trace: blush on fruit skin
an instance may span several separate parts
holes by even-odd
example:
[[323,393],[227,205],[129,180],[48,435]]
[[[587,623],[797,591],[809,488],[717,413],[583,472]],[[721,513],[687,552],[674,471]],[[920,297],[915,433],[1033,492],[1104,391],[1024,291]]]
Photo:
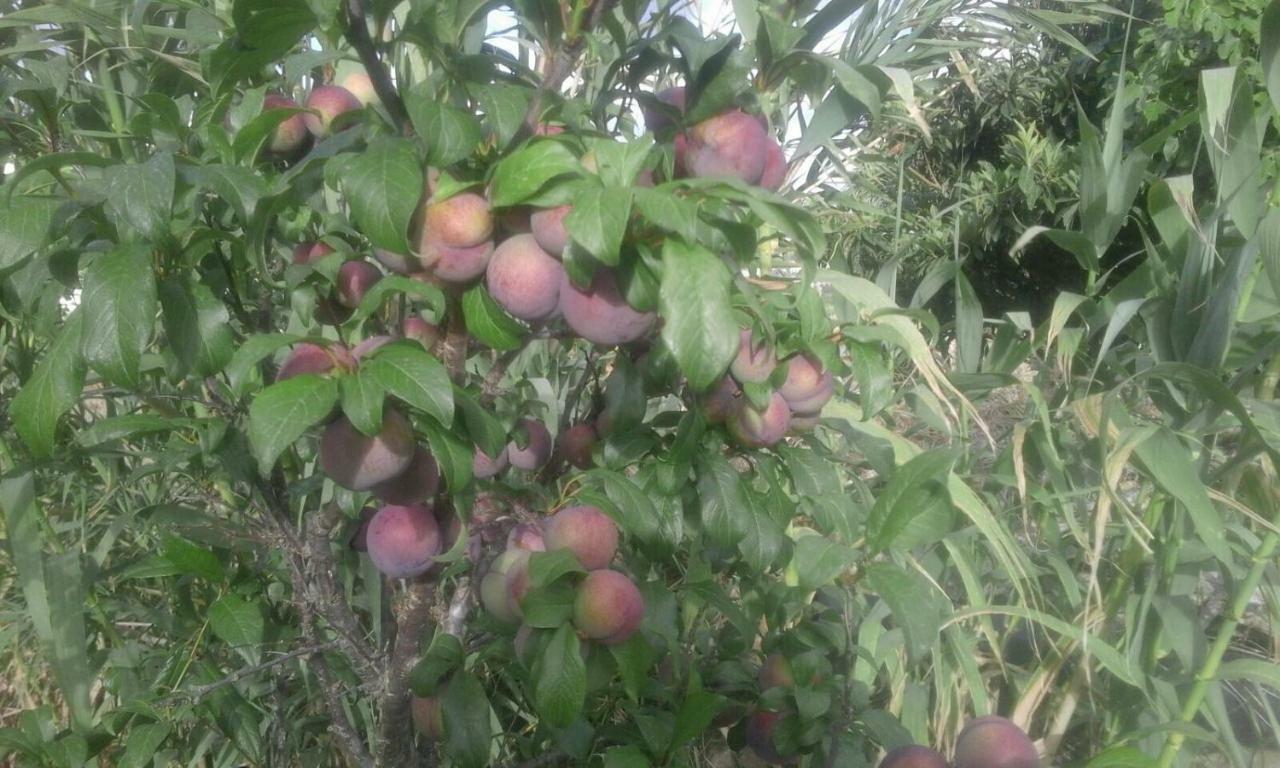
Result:
[[486,271],[486,284],[492,297],[513,316],[531,323],[544,320],[552,315],[558,306],[560,285],[564,275],[563,266],[540,246],[532,234],[513,236],[499,244],[490,259]]
[[759,710],[749,716],[746,721],[745,730],[746,743],[761,761],[771,765],[785,765],[794,763],[798,761],[798,756],[784,756],[778,752],[774,740],[774,732],[783,718],[781,713],[764,710]]
[[787,375],[785,380],[778,390],[794,413],[809,414],[817,414],[832,396],[834,392],[833,378],[830,373],[823,368],[821,361],[809,354],[798,354],[786,360]]
[[406,419],[396,409],[385,407],[381,432],[372,438],[358,431],[344,415],[327,425],[322,435],[320,446],[320,465],[325,474],[337,484],[351,490],[368,490],[377,484],[393,478],[407,468],[416,448],[412,428]]
[[489,479],[499,474],[507,468],[509,462],[508,447],[504,446],[501,452],[495,457],[491,457],[484,453],[477,447],[473,459],[473,476],[478,479]]
[[387,269],[398,274],[407,275],[420,271],[422,266],[416,257],[398,253],[374,247],[373,254],[375,259]]
[[[291,156],[303,148],[310,137],[308,132],[303,113],[299,112],[279,123],[272,133],[266,149],[271,153],[279,157]],[[289,108],[298,109],[299,105],[292,99],[276,94],[269,94],[264,97],[263,110]]]
[[343,87],[335,85],[322,85],[314,88],[306,102],[306,107],[314,112],[305,116],[306,127],[317,138],[324,138],[330,134],[333,121],[342,114],[364,108],[357,97]]
[[369,75],[364,72],[354,72],[343,79],[341,85],[360,101],[362,105],[367,106],[379,101],[375,88]]
[[436,278],[444,282],[457,285],[470,283],[484,274],[494,250],[494,245],[490,240],[474,246],[457,247],[434,241],[424,241],[418,255],[424,270]]
[[657,317],[651,312],[640,312],[631,307],[620,293],[614,274],[606,269],[597,269],[590,286],[584,290],[577,287],[566,273],[561,282],[559,296],[559,308],[567,324],[577,335],[596,344],[610,346],[634,341],[647,335],[654,327]]
[[573,622],[581,634],[589,639],[596,640],[606,645],[615,645],[625,642],[638,630],[643,622],[645,608],[642,596],[637,586],[625,575],[616,571],[603,569],[590,572],[579,586],[574,605]]
[[696,124],[686,132],[682,166],[689,175],[700,178],[735,178],[752,185],[759,183],[764,172],[768,143],[771,139],[757,119],[739,110],[731,110]]
[[565,430],[559,437],[557,443],[557,456],[580,469],[588,469],[592,464],[592,450],[597,440],[596,432],[590,423],[580,423]]
[[552,208],[536,211],[530,217],[530,228],[533,237],[541,248],[550,255],[557,258],[561,257],[568,243],[568,234],[565,227],[564,219],[573,208],[567,204]]
[[611,518],[596,507],[584,505],[566,507],[545,520],[543,524],[543,539],[548,551],[563,549],[572,550],[585,570],[605,569],[612,560],[618,548],[619,534],[617,526]]
[[742,397],[741,389],[731,376],[725,376],[715,388],[703,398],[703,411],[708,423],[715,424],[723,423],[734,408],[736,401]]
[[335,288],[335,296],[339,304],[350,309],[356,309],[360,304],[368,290],[381,279],[382,273],[370,263],[357,260],[344,262],[339,268],[336,279]]
[[757,340],[750,329],[741,329],[740,334],[740,341],[738,353],[730,365],[730,372],[737,381],[744,383],[757,383],[767,381],[777,364],[776,353],[766,340]]
[[943,755],[927,747],[916,745],[910,745],[897,748],[887,753],[878,768],[949,768],[948,763]]
[[961,732],[955,744],[954,763],[955,768],[1040,768],[1041,762],[1034,744],[1024,731],[1010,720],[997,716],[985,716],[970,721]]
[[298,243],[292,250],[292,264],[311,264],[334,252],[333,247],[322,241]]
[[355,369],[356,362],[351,352],[342,344],[334,344],[323,346],[304,342],[294,346],[280,367],[275,378],[277,382],[303,374],[327,374],[336,369],[348,371]]
[[405,319],[402,326],[402,335],[406,338],[412,339],[419,342],[427,351],[431,351],[440,336],[440,330],[438,326],[429,322],[418,316],[410,316]]
[[352,351],[353,356],[357,362],[363,361],[367,357],[375,351],[385,345],[395,340],[394,337],[385,335],[376,335],[360,341]]
[[387,505],[380,508],[370,521],[366,535],[368,554],[374,565],[383,574],[395,578],[410,578],[426,572],[433,563],[433,558],[440,553],[441,537],[439,527],[431,509],[424,504],[409,505]]
[[520,549],[535,552],[541,552],[546,550],[544,539],[541,530],[536,524],[522,523],[513,527],[508,534],[507,549]]
[[422,227],[422,241],[428,240],[455,248],[469,248],[490,240],[493,236],[494,222],[488,201],[479,194],[467,192],[436,202],[429,201],[424,212]]
[[773,191],[779,190],[784,182],[787,171],[787,162],[781,146],[777,141],[770,137],[767,146],[764,166],[761,177],[758,183],[763,188]]
[[521,449],[514,440],[507,445],[507,454],[508,460],[512,466],[525,471],[533,471],[542,467],[549,459],[552,451],[551,438],[547,429],[541,422],[530,419],[522,419],[520,425],[525,431],[527,438],[527,445]]
[[746,397],[739,398],[727,418],[727,425],[730,432],[739,442],[751,447],[762,447],[774,445],[782,439],[790,428],[791,413],[785,401],[778,392],[773,392],[764,411],[756,409]]
[[437,463],[428,450],[418,447],[406,469],[398,475],[371,488],[372,493],[380,499],[389,504],[407,505],[427,501],[439,491],[440,475]]

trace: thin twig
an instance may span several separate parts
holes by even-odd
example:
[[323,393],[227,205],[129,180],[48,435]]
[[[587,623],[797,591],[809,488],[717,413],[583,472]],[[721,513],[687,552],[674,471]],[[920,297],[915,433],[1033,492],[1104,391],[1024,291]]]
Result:
[[215,691],[266,670],[302,656],[307,656],[333,649],[336,645],[335,640],[308,645],[280,655],[251,667],[241,669],[215,682],[183,690],[175,691],[165,698],[177,698],[200,699]]
[[348,0],[344,5],[345,18],[344,35],[360,57],[378,97],[390,115],[401,135],[407,133],[410,126],[405,107],[387,69],[379,58],[374,42],[369,33],[366,16],[362,0]]

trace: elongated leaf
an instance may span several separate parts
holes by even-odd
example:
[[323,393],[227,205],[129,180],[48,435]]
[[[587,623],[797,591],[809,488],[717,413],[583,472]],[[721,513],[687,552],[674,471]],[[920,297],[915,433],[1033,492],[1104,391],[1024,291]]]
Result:
[[210,628],[217,637],[248,656],[253,664],[261,653],[259,647],[264,636],[265,624],[261,609],[238,595],[230,594],[219,599],[208,608],[208,619]]
[[814,590],[831,583],[841,574],[857,562],[857,552],[851,548],[820,536],[811,535],[801,537],[796,542],[791,567],[795,574],[798,586],[806,590]]
[[474,116],[449,104],[435,100],[431,95],[431,83],[423,82],[409,91],[405,98],[406,109],[417,133],[428,145],[428,161],[437,167],[449,166],[471,155],[482,140],[481,128]]
[[342,156],[342,160],[330,162],[329,170],[340,182],[360,231],[377,247],[399,254],[409,253],[407,232],[410,220],[418,206],[424,187],[423,172],[412,143],[407,140],[395,138],[383,138],[374,141],[364,152]]
[[442,707],[445,742],[444,750],[456,764],[464,768],[483,768],[489,765],[490,745],[492,734],[491,722],[492,712],[483,686],[471,673],[459,673],[451,680],[442,698]]
[[956,459],[955,452],[947,450],[933,450],[913,458],[894,472],[873,506],[868,523],[867,543],[874,550],[897,549],[904,550],[940,539],[949,532],[954,515],[952,504],[946,490],[948,471]]
[[908,654],[914,660],[920,660],[939,638],[939,632],[950,611],[945,598],[932,585],[916,572],[906,570],[890,562],[877,562],[868,566],[864,578],[868,588],[888,604],[896,624],[902,629]]
[[185,369],[191,370],[201,376],[208,376],[223,370],[233,354],[233,335],[229,323],[230,317],[226,305],[215,297],[210,289],[201,283],[171,277],[160,284],[159,297],[168,349],[172,350]]
[[585,699],[587,677],[578,637],[571,624],[564,624],[557,629],[545,647],[537,669],[534,695],[536,707],[541,717],[554,727],[565,727],[572,723],[582,711]]
[[45,562],[46,584],[52,598],[49,602],[52,653],[54,672],[64,696],[70,705],[75,723],[79,729],[87,729],[92,726],[93,712],[90,702],[90,690],[94,680],[89,668],[87,631],[84,613],[87,603],[86,587],[78,548],[46,558]]
[[1262,16],[1260,32],[1261,52],[1260,56],[1265,84],[1275,109],[1280,113],[1280,0],[1273,0],[1267,6]]
[[33,454],[39,457],[51,456],[54,446],[58,419],[77,403],[84,384],[85,368],[81,348],[83,313],[78,310],[71,314],[65,324],[10,405],[10,411],[16,430]]
[[382,346],[362,363],[361,377],[367,376],[381,384],[387,393],[432,416],[441,423],[450,423],[453,418],[454,408],[452,384],[442,363],[413,341],[401,340]]
[[463,313],[468,332],[483,344],[498,350],[509,350],[518,348],[522,337],[526,330],[520,323],[504,311],[480,284],[467,290],[463,295]]
[[249,409],[248,437],[260,469],[264,474],[268,473],[280,455],[309,429],[329,415],[338,399],[338,384],[332,379],[310,374],[293,377],[272,385],[261,392],[254,400]]
[[731,275],[722,262],[710,252],[699,246],[689,246],[671,238],[663,247],[663,277],[660,292],[661,313],[665,321],[661,336],[694,390],[706,390],[722,378],[739,347],[739,330],[733,317],[730,296]]
[[6,205],[0,206],[0,272],[21,262],[48,242],[53,214],[64,201],[54,198],[13,197]]
[[1160,428],[1137,446],[1136,452],[1145,467],[1159,485],[1172,495],[1186,508],[1201,543],[1223,563],[1231,562],[1221,516],[1212,503],[1187,450],[1167,428]]
[[582,168],[579,162],[565,145],[555,141],[545,140],[534,142],[504,158],[494,169],[492,181],[491,202],[496,208],[518,204],[532,197],[553,179],[564,175],[582,173]]
[[630,188],[587,186],[574,196],[572,208],[564,220],[564,225],[570,237],[593,257],[602,263],[613,266],[619,263],[621,246],[631,214],[632,194]]
[[149,247],[134,243],[121,246],[96,258],[86,272],[81,302],[84,328],[81,338],[84,358],[88,365],[110,381],[137,388],[141,355],[151,337],[157,308],[157,294]]
[[740,511],[744,505],[740,489],[741,480],[737,472],[725,458],[717,453],[702,457],[698,464],[698,494],[701,504],[701,517],[704,528],[711,540],[721,547],[735,547],[745,534]]
[[176,174],[173,156],[167,153],[158,153],[145,163],[112,166],[103,171],[102,188],[105,198],[104,207],[118,229],[136,234],[146,239],[155,239],[168,232],[176,183]]

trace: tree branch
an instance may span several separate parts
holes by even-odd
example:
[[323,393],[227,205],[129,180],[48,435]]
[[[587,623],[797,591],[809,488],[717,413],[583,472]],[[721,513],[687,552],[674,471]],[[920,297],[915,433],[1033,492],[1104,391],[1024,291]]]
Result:
[[385,692],[381,703],[379,761],[383,766],[408,766],[412,759],[412,731],[410,713],[410,672],[417,661],[422,638],[430,623],[432,602],[436,583],[432,580],[420,580],[411,584],[401,597],[396,607],[396,634],[391,654],[386,664],[386,677]]
[[344,4],[344,35],[359,56],[369,76],[378,97],[387,110],[400,133],[405,134],[409,131],[410,125],[404,103],[391,79],[390,74],[378,56],[375,44],[369,33],[363,0],[347,0]]
[[326,642],[308,645],[280,655],[256,665],[241,669],[215,682],[171,693],[167,698],[175,698],[200,699],[215,691],[266,670],[302,656],[308,656],[330,650],[336,646],[335,640]]

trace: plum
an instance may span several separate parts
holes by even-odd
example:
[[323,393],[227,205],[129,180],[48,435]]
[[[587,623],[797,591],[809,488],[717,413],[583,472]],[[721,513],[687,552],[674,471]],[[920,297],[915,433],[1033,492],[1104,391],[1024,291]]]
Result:
[[512,315],[527,322],[537,322],[550,317],[558,306],[560,285],[565,273],[561,264],[541,247],[533,235],[525,234],[508,238],[497,247],[489,261],[486,271],[486,282],[489,294]]
[[748,184],[759,184],[763,175],[770,138],[757,118],[735,109],[700,122],[690,128],[685,135],[680,165],[688,175],[700,178],[736,178]]
[[744,726],[744,734],[747,745],[761,761],[771,765],[785,765],[797,762],[798,756],[784,756],[778,750],[775,744],[774,735],[777,727],[783,718],[782,713],[759,709],[748,717]]
[[509,463],[516,468],[528,471],[533,471],[542,467],[549,460],[552,450],[552,444],[550,435],[547,429],[541,422],[530,419],[522,419],[519,425],[527,437],[527,441],[524,448],[519,447],[516,441],[511,441],[507,446],[507,455]]
[[583,505],[563,508],[543,522],[543,538],[548,551],[567,549],[572,550],[583,567],[588,570],[604,569],[612,560],[618,548],[619,533],[617,526],[611,518],[596,507]]
[[817,414],[833,395],[833,378],[817,358],[809,354],[798,354],[787,359],[787,376],[778,391],[794,413],[807,414]]
[[333,247],[321,241],[299,243],[292,250],[292,264],[311,264],[334,252]]
[[414,696],[410,703],[412,719],[417,730],[426,738],[432,740],[441,740],[443,736],[443,711],[440,699],[436,696],[426,697],[420,697]]
[[986,716],[971,720],[961,732],[955,744],[954,763],[955,768],[1038,768],[1041,764],[1035,745],[1024,731],[1010,720],[997,716]]
[[422,233],[421,238],[456,248],[474,247],[493,238],[494,220],[487,200],[477,193],[465,192],[437,201],[433,198],[428,201],[423,214]]
[[308,129],[316,138],[324,138],[330,134],[334,120],[343,114],[361,109],[363,106],[358,98],[348,90],[339,85],[322,85],[313,89],[306,102],[306,107],[313,112],[305,116],[305,122]]
[[[279,123],[272,133],[266,148],[270,153],[279,157],[291,156],[300,150],[305,145],[309,138],[305,117],[305,113],[299,112]],[[269,94],[264,97],[263,110],[289,108],[298,109],[299,105],[292,99],[276,94]]]
[[365,72],[353,72],[344,78],[341,85],[354,96],[362,105],[366,106],[379,101],[375,88],[369,75]]
[[533,237],[541,248],[547,253],[557,258],[562,256],[568,242],[568,234],[563,220],[573,208],[567,204],[552,208],[539,210],[530,216],[530,227]]
[[777,141],[770,137],[767,144],[765,161],[761,177],[758,183],[761,187],[773,191],[779,190],[785,180],[787,169],[787,162],[781,146]]
[[714,424],[723,423],[735,406],[738,399],[742,397],[741,389],[731,376],[725,376],[717,386],[709,394],[705,395],[702,401],[704,414],[708,422]]
[[481,601],[487,611],[502,623],[517,623],[521,617],[519,603],[523,596],[523,591],[517,600],[516,591],[527,590],[527,575],[530,552],[522,549],[512,549],[504,552],[495,559],[481,582],[480,595]]
[[[646,130],[656,134],[672,128],[675,124],[674,120],[665,112],[655,108],[641,108]],[[665,88],[653,95],[656,100],[673,108],[678,113],[683,113],[686,107],[687,95],[686,89],[681,86]]]
[[758,682],[761,690],[768,690],[775,687],[792,688],[795,684],[794,674],[789,660],[783,655],[779,653],[771,653],[765,660],[758,674]]
[[375,496],[390,504],[412,504],[422,502],[434,496],[439,489],[440,475],[438,464],[428,450],[419,446],[405,471],[391,479],[375,485],[370,489]]
[[407,275],[420,271],[422,267],[417,257],[378,248],[373,248],[373,254],[375,259],[387,269],[398,274]]
[[497,456],[491,457],[476,447],[473,459],[473,475],[478,479],[488,479],[500,474],[508,465],[509,460],[508,453],[508,446],[504,446]]
[[368,356],[381,347],[395,340],[394,337],[383,335],[376,335],[365,339],[358,343],[352,351],[353,356],[358,363]]
[[586,469],[592,465],[592,450],[597,440],[597,436],[593,427],[590,423],[581,423],[570,427],[558,436],[556,452],[559,458],[580,469]]
[[936,751],[927,747],[916,745],[910,745],[897,748],[887,753],[879,765],[879,768],[948,768],[948,763],[944,756]]
[[579,586],[574,604],[573,623],[584,637],[610,645],[622,644],[637,631],[643,622],[645,610],[643,598],[638,588],[632,580],[620,572],[604,569],[590,572]]
[[382,428],[376,436],[370,437],[358,431],[344,415],[325,427],[320,444],[320,464],[323,471],[337,484],[351,490],[367,490],[402,473],[408,466],[416,449],[412,427],[403,415],[391,407],[384,407]]
[[507,548],[541,552],[546,549],[542,532],[537,524],[522,523],[513,527],[508,534]]
[[423,269],[442,282],[453,284],[464,284],[469,283],[484,274],[494,250],[494,244],[490,241],[482,242],[474,246],[457,247],[433,241],[428,241],[421,244],[419,256]]
[[350,309],[354,309],[358,307],[368,290],[381,279],[382,273],[374,266],[368,262],[357,260],[343,262],[337,273],[335,285],[335,297],[338,303]]
[[440,336],[440,328],[436,325],[427,321],[421,317],[416,315],[405,318],[402,327],[402,336],[418,341],[426,350],[431,351]]
[[433,563],[433,558],[441,552],[441,534],[434,514],[428,506],[421,504],[407,505],[387,505],[380,508],[370,521],[366,535],[368,555],[377,569],[385,575],[395,578],[410,578],[426,572]]
[[753,382],[757,383],[768,380],[777,364],[777,358],[772,346],[763,340],[756,340],[752,331],[744,328],[740,333],[740,343],[738,352],[730,365],[730,372],[737,381],[744,383]]
[[321,345],[306,343],[300,343],[292,348],[276,374],[275,381],[281,381],[301,374],[326,374],[332,372],[335,368],[344,371],[354,370],[356,362],[351,352],[342,344]]
[[575,333],[591,342],[602,345],[614,345],[634,341],[648,334],[656,323],[653,312],[640,312],[631,307],[620,293],[614,274],[607,269],[597,269],[590,286],[584,290],[575,285],[566,273],[562,279],[559,293],[560,309],[566,322]]
[[746,397],[739,398],[727,417],[727,425],[731,434],[743,444],[752,447],[760,447],[773,445],[780,441],[790,428],[790,409],[780,394],[773,392],[764,410],[757,409]]

